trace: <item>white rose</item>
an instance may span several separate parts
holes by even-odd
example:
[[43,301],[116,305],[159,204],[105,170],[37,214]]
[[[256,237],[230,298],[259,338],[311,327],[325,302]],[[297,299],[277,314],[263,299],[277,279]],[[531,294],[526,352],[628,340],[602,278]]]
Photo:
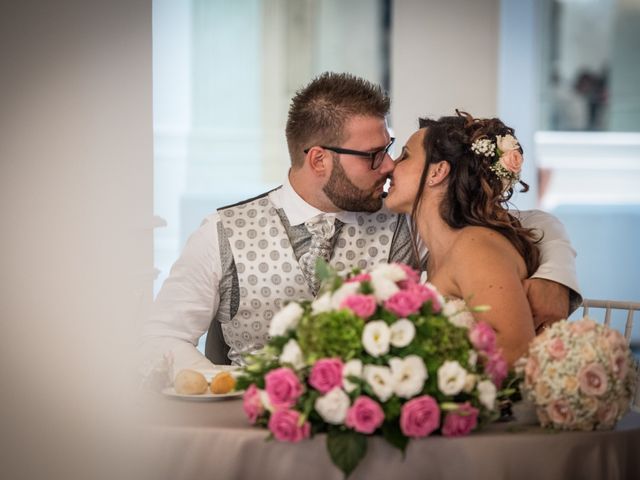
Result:
[[398,282],[404,280],[406,280],[407,276],[406,272],[397,264],[393,264],[381,263],[376,266],[371,272],[371,277],[385,278],[393,282]]
[[474,325],[475,321],[473,315],[468,311],[467,306],[464,300],[456,299],[446,302],[443,308],[443,313],[453,325],[469,329]]
[[477,380],[477,376],[474,374],[467,374],[464,385],[463,390],[466,393],[471,393],[473,390],[475,386]]
[[345,363],[343,367],[343,387],[347,392],[351,393],[356,387],[356,385],[349,381],[347,377],[351,376],[359,378],[362,378],[363,366],[361,359],[352,359]]
[[402,318],[396,321],[390,327],[390,343],[395,347],[404,347],[410,344],[415,336],[415,326],[410,320]]
[[314,405],[316,410],[323,419],[328,423],[336,425],[343,424],[350,404],[350,400],[348,395],[343,390],[338,387],[335,387],[324,395],[317,398]]
[[302,307],[297,302],[291,302],[275,314],[272,319],[269,328],[269,335],[272,337],[284,335],[288,331],[296,327],[304,311]]
[[384,302],[400,290],[396,283],[392,281],[387,278],[380,276],[373,276],[372,274],[371,282],[376,300],[380,302]]
[[352,295],[358,292],[360,285],[358,282],[352,282],[348,283],[345,283],[334,292],[331,297],[331,305],[334,310],[338,310],[343,300]]
[[363,372],[363,376],[365,380],[372,389],[380,401],[384,402],[390,398],[394,391],[394,383],[391,371],[388,367],[371,365],[366,365]]
[[445,361],[442,366],[438,370],[438,387],[443,394],[448,395],[456,395],[464,388],[467,372],[457,361]]
[[362,334],[362,343],[365,350],[371,355],[375,357],[388,353],[390,341],[390,330],[387,324],[381,320],[374,320],[376,321],[371,321],[366,324]]
[[488,380],[484,380],[478,383],[477,387],[479,394],[479,400],[488,410],[493,410],[495,406],[496,393],[496,388],[492,381]]
[[296,370],[303,368],[305,365],[302,352],[296,340],[290,339],[285,345],[279,358],[281,364],[287,363],[291,365]]
[[311,305],[312,309],[312,314],[318,314],[324,312],[330,311],[332,309],[331,302],[331,296],[330,292],[326,292],[321,296],[314,300]]
[[390,364],[394,385],[394,391],[396,395],[402,398],[410,398],[421,392],[424,386],[424,383],[428,376],[427,370],[423,360],[418,355],[409,355],[403,359],[399,358],[392,358],[389,363]]
[[496,142],[498,147],[501,152],[506,152],[512,150],[519,149],[519,144],[516,138],[509,134],[504,136],[496,135]]

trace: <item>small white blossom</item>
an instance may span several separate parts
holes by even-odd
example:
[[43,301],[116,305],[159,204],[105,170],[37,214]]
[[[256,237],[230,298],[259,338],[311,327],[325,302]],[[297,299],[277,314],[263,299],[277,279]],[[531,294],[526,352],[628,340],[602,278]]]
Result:
[[474,325],[475,321],[473,315],[469,312],[465,301],[460,299],[454,299],[446,302],[443,308],[442,313],[448,318],[449,322],[456,326],[469,329]]
[[371,277],[385,278],[393,282],[398,282],[406,279],[407,275],[403,268],[396,264],[379,263],[371,272]]
[[463,390],[466,393],[471,393],[473,390],[476,384],[477,380],[477,375],[473,374],[467,374],[464,385]]
[[468,359],[468,364],[471,368],[475,367],[477,363],[478,355],[477,351],[471,349],[469,350]]
[[311,305],[312,309],[312,313],[314,315],[332,310],[331,297],[331,292],[327,292],[322,295],[313,301]]
[[477,387],[479,394],[479,400],[488,410],[493,410],[495,406],[496,393],[496,388],[493,382],[489,380],[484,380],[478,383]]
[[389,362],[393,378],[394,387],[394,391],[396,395],[402,398],[410,398],[421,392],[424,386],[424,383],[428,376],[427,370],[423,360],[418,355],[410,355],[402,359],[400,358],[392,358]]
[[281,364],[287,363],[291,365],[296,370],[303,368],[305,365],[303,355],[299,345],[296,340],[290,339],[285,345],[279,358]]
[[415,336],[415,326],[410,320],[403,318],[393,323],[390,327],[390,342],[394,347],[398,347],[400,348],[409,345]]
[[351,282],[349,283],[344,283],[332,294],[331,299],[331,305],[332,309],[336,310],[340,309],[341,303],[348,297],[358,292],[360,285],[358,282]]
[[394,391],[394,386],[393,377],[391,371],[388,367],[372,365],[366,365],[363,372],[363,376],[365,380],[372,389],[380,401],[384,402],[390,398]]
[[275,314],[272,319],[269,328],[269,334],[271,337],[284,335],[288,331],[296,327],[304,311],[302,307],[297,302],[291,302]]
[[496,141],[497,145],[501,152],[505,152],[511,150],[519,149],[520,148],[518,140],[510,134],[504,136],[498,135],[496,137]]
[[365,350],[371,355],[375,357],[388,353],[390,342],[390,330],[387,324],[381,320],[376,320],[366,323],[362,335],[362,343]]
[[350,393],[356,388],[356,385],[349,381],[347,377],[351,376],[359,378],[362,378],[363,369],[363,365],[361,359],[352,359],[345,363],[343,367],[343,386],[346,391]]
[[486,138],[482,139],[479,139],[473,142],[471,146],[471,151],[478,155],[482,155],[486,157],[491,157],[495,156],[495,144],[490,140]]
[[456,395],[464,388],[467,372],[457,361],[445,361],[438,370],[438,387],[443,394],[448,395]]
[[328,423],[336,425],[343,424],[350,404],[349,396],[341,389],[339,387],[335,387],[326,394],[317,398],[314,405],[315,409],[323,419]]
[[371,284],[373,288],[375,297],[378,302],[383,302],[387,300],[401,289],[396,285],[396,283],[382,276],[375,276],[371,275]]

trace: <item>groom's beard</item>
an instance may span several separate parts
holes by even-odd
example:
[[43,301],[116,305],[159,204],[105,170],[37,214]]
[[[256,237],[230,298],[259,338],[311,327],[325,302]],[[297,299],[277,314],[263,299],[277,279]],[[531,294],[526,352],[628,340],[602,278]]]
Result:
[[377,211],[382,207],[383,201],[381,197],[375,197],[375,194],[379,187],[385,183],[386,179],[378,183],[369,191],[360,189],[351,182],[338,160],[334,158],[332,172],[329,179],[323,189],[323,191],[336,207],[346,211],[363,212],[373,212]]

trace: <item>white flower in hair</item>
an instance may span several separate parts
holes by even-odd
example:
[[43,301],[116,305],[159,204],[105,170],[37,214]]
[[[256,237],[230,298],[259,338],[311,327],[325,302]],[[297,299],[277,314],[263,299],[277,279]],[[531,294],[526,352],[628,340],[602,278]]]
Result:
[[504,136],[498,135],[496,137],[496,141],[498,149],[503,153],[511,150],[520,149],[519,143],[516,138],[509,134],[508,134]]
[[494,143],[490,140],[486,138],[475,140],[471,146],[472,152],[478,155],[482,155],[486,157],[495,157],[495,151],[496,147]]

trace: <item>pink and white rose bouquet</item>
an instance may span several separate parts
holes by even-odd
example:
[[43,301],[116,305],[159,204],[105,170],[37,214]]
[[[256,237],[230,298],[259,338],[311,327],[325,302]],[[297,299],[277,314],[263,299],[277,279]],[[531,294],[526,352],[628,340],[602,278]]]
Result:
[[435,434],[450,436],[466,435],[498,417],[497,402],[507,371],[507,365],[496,345],[496,334],[488,324],[475,322],[464,302],[445,300],[431,284],[419,284],[419,275],[405,264],[381,264],[368,272],[355,271],[344,278],[329,270],[326,264],[318,264],[318,270],[324,279],[324,287],[316,300],[290,303],[273,317],[270,329],[271,341],[261,352],[246,358],[247,365],[237,387],[246,389],[243,406],[250,422],[269,429],[273,437],[280,441],[297,442],[319,433],[326,433],[328,450],[333,462],[346,474],[350,474],[366,453],[367,437],[380,434],[394,446],[404,451],[409,441]]
[[634,361],[626,340],[618,331],[597,323],[587,316],[573,323],[566,320],[555,323],[531,342],[528,356],[520,361],[518,367],[523,380],[522,387],[524,395],[535,404],[537,416],[542,426],[566,430],[580,430],[611,429],[629,409],[635,381],[635,370]]

